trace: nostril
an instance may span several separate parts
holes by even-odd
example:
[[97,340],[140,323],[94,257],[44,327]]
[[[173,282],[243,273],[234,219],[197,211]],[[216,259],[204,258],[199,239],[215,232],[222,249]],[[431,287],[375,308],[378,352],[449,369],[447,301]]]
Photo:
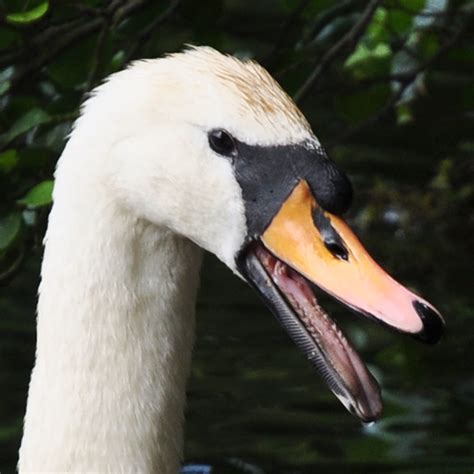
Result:
[[326,247],[333,256],[342,260],[348,261],[349,257],[349,254],[345,246],[343,241],[337,232],[333,227],[329,219],[319,207],[315,207],[312,213],[313,221],[316,228],[317,228]]
[[415,335],[418,339],[431,344],[438,342],[442,335],[444,330],[444,323],[440,315],[435,310],[423,303],[415,299],[412,303],[415,310],[420,317],[423,323],[423,328],[421,332]]
[[343,260],[348,261],[349,256],[348,253],[347,249],[340,243],[334,240],[327,239],[324,243],[327,249],[336,257]]

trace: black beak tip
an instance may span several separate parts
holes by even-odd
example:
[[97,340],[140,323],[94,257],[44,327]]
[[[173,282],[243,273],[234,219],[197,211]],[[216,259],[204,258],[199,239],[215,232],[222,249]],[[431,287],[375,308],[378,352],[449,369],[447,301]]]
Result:
[[420,317],[423,323],[423,330],[416,334],[415,337],[420,340],[429,344],[436,344],[440,339],[444,330],[444,322],[439,313],[438,313],[430,307],[420,301],[414,300],[413,302],[413,306],[415,310]]

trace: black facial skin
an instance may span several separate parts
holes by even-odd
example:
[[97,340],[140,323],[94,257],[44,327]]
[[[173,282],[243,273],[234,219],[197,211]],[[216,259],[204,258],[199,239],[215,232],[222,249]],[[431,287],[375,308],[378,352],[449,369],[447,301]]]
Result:
[[300,144],[276,146],[263,146],[249,145],[234,139],[236,150],[232,162],[236,178],[242,190],[245,207],[248,230],[248,241],[258,237],[264,232],[283,203],[298,183],[302,180],[307,181],[319,205],[324,209],[334,214],[339,215],[346,211],[350,205],[352,198],[352,187],[346,175],[338,169],[335,163],[328,158],[324,150],[318,145],[308,142],[304,142]]

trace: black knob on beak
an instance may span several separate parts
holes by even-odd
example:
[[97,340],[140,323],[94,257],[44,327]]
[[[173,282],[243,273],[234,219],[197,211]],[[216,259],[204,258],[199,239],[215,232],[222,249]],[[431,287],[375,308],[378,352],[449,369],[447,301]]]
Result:
[[424,342],[431,344],[438,342],[442,335],[444,330],[444,322],[440,315],[434,310],[420,301],[414,300],[413,302],[413,306],[423,323],[423,330],[415,335],[416,338]]

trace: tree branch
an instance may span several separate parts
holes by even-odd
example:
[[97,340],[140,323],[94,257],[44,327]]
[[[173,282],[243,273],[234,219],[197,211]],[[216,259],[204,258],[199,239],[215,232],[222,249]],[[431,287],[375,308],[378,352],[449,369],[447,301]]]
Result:
[[362,3],[358,0],[347,0],[337,4],[324,12],[318,16],[315,22],[309,32],[301,42],[302,46],[310,46],[311,43],[324,28],[328,25],[334,20],[343,16],[355,10],[359,3]]
[[147,44],[158,27],[172,16],[178,8],[182,1],[183,0],[173,0],[170,4],[166,10],[144,29],[141,32],[138,36],[133,46],[129,51],[126,56],[125,61],[126,63],[131,60],[136,58],[138,53],[142,51],[143,47]]
[[273,63],[282,45],[285,38],[288,34],[290,30],[305,9],[308,5],[310,0],[301,0],[297,6],[293,10],[288,18],[282,26],[281,32],[272,49],[265,59],[264,58],[263,63],[267,68],[271,69]]
[[363,35],[368,27],[373,16],[377,8],[382,2],[382,0],[371,0],[358,22],[325,54],[294,96],[295,102],[301,102],[304,98],[311,90],[314,85],[324,71],[344,50],[348,51],[347,56],[355,49],[360,39]]
[[100,75],[100,66],[109,29],[109,24],[104,20],[102,27],[98,36],[94,53],[92,59],[88,76],[86,90],[89,91],[94,88]]
[[35,73],[46,65],[72,44],[78,40],[101,29],[104,23],[104,15],[109,21],[111,27],[118,24],[132,13],[150,1],[148,0],[129,0],[124,2],[123,0],[115,0],[110,3],[106,10],[97,12],[96,16],[92,16],[90,11],[78,21],[72,21],[67,29],[62,25],[45,29],[36,37],[31,40],[29,48],[23,48],[18,52],[13,55],[8,53],[1,58],[0,62],[6,59],[22,60],[22,64],[17,69],[11,79],[11,87],[12,89],[25,79]]

